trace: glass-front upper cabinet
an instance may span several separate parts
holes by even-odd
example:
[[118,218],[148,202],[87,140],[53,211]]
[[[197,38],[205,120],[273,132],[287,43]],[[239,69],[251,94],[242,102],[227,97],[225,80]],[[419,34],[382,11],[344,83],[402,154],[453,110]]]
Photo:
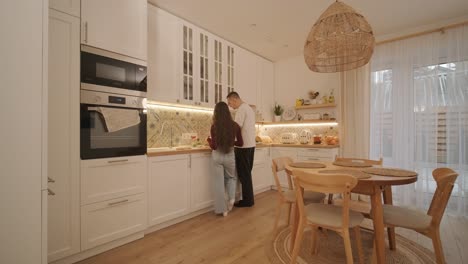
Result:
[[222,46],[223,46],[221,41],[215,39],[214,42],[214,67],[215,71],[214,86],[214,103],[217,103],[223,100],[223,65]]
[[192,28],[187,26],[188,25],[183,25],[182,36],[182,48],[183,46],[182,53],[183,66],[182,73],[182,100],[186,102],[190,102],[194,101],[194,33]]
[[234,87],[234,68],[235,70],[234,63],[234,47],[227,45],[227,90],[228,93],[232,92],[235,90]]
[[211,52],[209,52],[210,48],[209,43],[209,38],[207,34],[200,32],[199,35],[199,64],[200,62],[199,68],[200,72],[199,79],[199,104],[205,106],[209,106],[210,100],[210,90],[209,88],[211,84],[210,81],[210,69],[209,64],[210,56]]

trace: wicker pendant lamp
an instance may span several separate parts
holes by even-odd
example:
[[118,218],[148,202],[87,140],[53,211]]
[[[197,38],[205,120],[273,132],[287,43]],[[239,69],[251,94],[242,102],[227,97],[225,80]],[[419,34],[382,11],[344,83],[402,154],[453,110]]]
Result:
[[373,53],[375,43],[375,39],[371,27],[364,17],[358,13],[351,7],[341,2],[336,1],[324,12],[313,26],[307,38],[304,48],[304,57],[307,65],[311,71],[324,73],[339,72],[350,70],[360,67],[368,63]]

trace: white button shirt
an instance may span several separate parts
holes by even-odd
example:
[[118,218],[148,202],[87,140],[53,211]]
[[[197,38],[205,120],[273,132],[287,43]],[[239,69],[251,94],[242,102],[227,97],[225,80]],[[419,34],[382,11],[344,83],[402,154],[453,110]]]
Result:
[[250,148],[256,146],[255,138],[256,134],[255,125],[255,114],[252,108],[246,103],[242,103],[237,110],[235,116],[235,122],[238,123],[241,128],[241,131],[244,143],[241,148]]

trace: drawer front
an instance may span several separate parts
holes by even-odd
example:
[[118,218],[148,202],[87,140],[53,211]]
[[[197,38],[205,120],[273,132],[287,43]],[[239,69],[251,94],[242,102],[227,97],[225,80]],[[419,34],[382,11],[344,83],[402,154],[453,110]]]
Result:
[[305,161],[331,161],[331,159],[327,157],[310,157],[302,156],[298,156],[297,162],[298,161],[302,162]]
[[87,205],[81,207],[81,249],[86,250],[111,241],[130,235],[143,230],[146,228],[146,204],[144,198],[144,194],[137,194],[139,195],[128,196],[103,202]]
[[133,157],[126,157],[109,159],[87,160],[83,160],[81,164],[81,204],[84,205],[108,200],[120,197],[144,192],[146,188],[147,172],[147,161],[146,156],[135,156]]
[[338,154],[337,149],[333,149],[313,148],[306,148],[308,149],[304,149],[298,150],[298,158],[301,157],[317,157],[328,158],[334,160],[335,156]]
[[269,149],[263,148],[256,148],[254,154],[254,164],[258,164],[263,163],[267,160],[267,150]]

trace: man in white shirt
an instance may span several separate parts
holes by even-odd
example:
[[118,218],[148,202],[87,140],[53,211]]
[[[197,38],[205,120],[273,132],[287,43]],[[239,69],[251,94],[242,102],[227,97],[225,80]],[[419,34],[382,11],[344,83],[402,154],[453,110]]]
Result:
[[235,154],[236,168],[238,173],[238,177],[242,186],[242,200],[235,204],[236,207],[250,207],[254,205],[254,197],[251,172],[253,167],[254,155],[256,143],[255,140],[256,133],[255,128],[255,114],[252,108],[247,103],[243,102],[237,92],[230,92],[227,96],[228,105],[237,111],[235,117],[235,121],[241,127],[241,131],[244,143],[242,147],[235,147]]

